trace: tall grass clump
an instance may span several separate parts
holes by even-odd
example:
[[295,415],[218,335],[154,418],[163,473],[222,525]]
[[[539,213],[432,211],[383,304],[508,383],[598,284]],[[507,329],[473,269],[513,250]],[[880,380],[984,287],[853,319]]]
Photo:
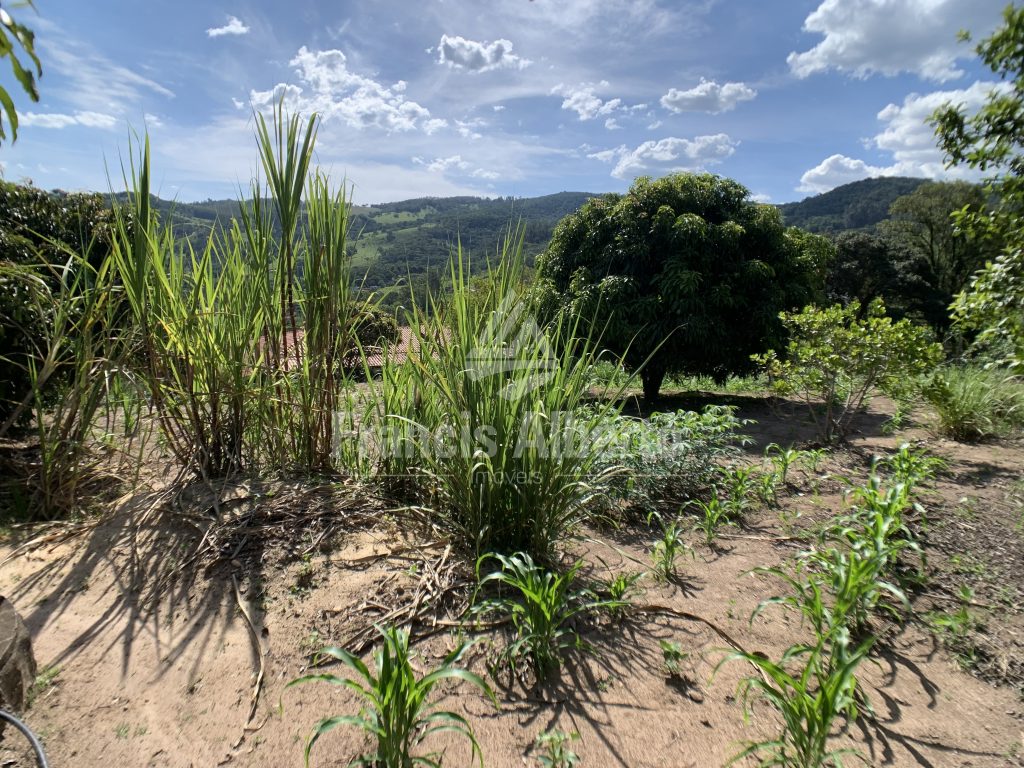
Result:
[[[38,444],[38,454],[29,464],[25,514],[52,519],[75,509],[82,485],[95,476],[99,463],[90,450],[95,419],[104,401],[106,376],[124,353],[125,338],[116,330],[118,296],[108,261],[95,266],[79,255],[66,249],[64,265],[41,265],[37,270],[12,266],[4,271],[3,282],[10,286],[15,283],[26,298],[23,318],[25,337],[35,339],[34,348],[8,363],[25,368],[29,390],[0,425],[1,438],[28,413]],[[56,287],[45,290],[47,281]]]
[[941,435],[963,442],[974,442],[993,437],[1004,437],[1024,429],[1024,381],[1004,371],[965,366],[950,366],[938,370],[926,382],[922,390],[923,399],[935,410],[935,430]]
[[545,329],[536,326],[533,300],[522,288],[524,265],[521,234],[509,234],[491,268],[489,281],[471,291],[469,258],[459,246],[452,255],[442,293],[429,297],[425,311],[413,305],[410,315],[412,341],[406,362],[384,371],[370,417],[382,428],[382,472],[403,483],[433,524],[453,535],[473,554],[525,552],[538,559],[550,559],[557,539],[589,516],[592,503],[616,468],[599,466],[602,421],[618,407],[611,402],[584,410],[595,346],[572,320],[560,320]]
[[267,184],[252,182],[250,200],[240,203],[239,219],[227,230],[217,228],[200,251],[177,245],[170,227],[161,223],[150,205],[150,154],[148,138],[125,174],[128,204],[115,210],[113,258],[141,344],[141,369],[166,443],[180,463],[200,477],[223,476],[240,469],[266,467],[318,471],[338,468],[334,451],[337,421],[346,374],[342,361],[352,345],[356,301],[351,290],[350,266],[346,249],[349,201],[344,190],[334,191],[325,177],[310,168],[317,123],[286,116],[279,106],[271,124],[257,114],[257,140]]

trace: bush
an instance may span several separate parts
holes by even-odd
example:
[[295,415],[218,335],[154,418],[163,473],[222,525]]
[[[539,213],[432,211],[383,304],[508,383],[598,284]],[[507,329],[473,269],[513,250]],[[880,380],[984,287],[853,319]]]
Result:
[[737,446],[746,443],[747,439],[740,431],[747,422],[736,417],[736,408],[728,406],[708,406],[700,413],[682,410],[676,412],[653,413],[647,420],[615,414],[605,419],[603,450],[596,467],[604,469],[621,468],[608,482],[607,500],[613,505],[625,504],[626,508],[639,511],[644,518],[650,510],[669,505],[677,506],[706,492],[714,482],[719,465],[738,454]]
[[962,366],[950,366],[937,371],[927,380],[922,389],[923,398],[934,408],[936,413],[935,430],[940,434],[958,441],[972,442],[994,437],[1007,436],[1024,427],[1024,382],[1004,371]]
[[906,388],[908,381],[932,368],[942,357],[942,346],[930,340],[930,332],[905,320],[894,322],[886,315],[882,300],[874,300],[862,314],[859,302],[853,301],[845,308],[839,305],[824,309],[809,307],[796,314],[784,313],[780,316],[792,336],[783,356],[773,351],[753,358],[763,366],[769,376],[773,391],[780,396],[794,396],[806,403],[824,441],[830,443],[845,436],[855,415],[862,409],[867,399],[876,389],[896,397]]

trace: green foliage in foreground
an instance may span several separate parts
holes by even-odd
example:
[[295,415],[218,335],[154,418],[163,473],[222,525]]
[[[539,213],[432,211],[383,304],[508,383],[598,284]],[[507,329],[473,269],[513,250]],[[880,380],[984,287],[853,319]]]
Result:
[[761,674],[745,678],[741,683],[741,694],[745,704],[745,715],[749,716],[753,698],[763,699],[779,712],[783,720],[783,730],[776,738],[750,744],[730,761],[730,765],[752,755],[757,755],[761,766],[783,766],[787,768],[821,768],[825,766],[842,766],[842,757],[858,754],[851,750],[829,750],[828,740],[835,721],[840,717],[855,718],[857,714],[857,667],[866,658],[873,641],[873,637],[852,648],[847,639],[820,637],[814,645],[795,645],[787,649],[779,661],[773,661],[757,653],[738,652],[727,657],[726,661],[741,660],[755,666]]
[[[42,74],[40,61],[35,52],[35,43],[34,34],[29,28],[13,19],[7,10],[0,8],[0,58],[8,58],[14,75],[23,90],[34,102],[40,99],[35,79]],[[6,114],[12,141],[16,141],[19,122],[15,106],[9,92],[0,86],[0,106]],[[2,117],[0,114],[0,141],[5,140],[7,135]],[[29,62],[24,64],[20,56],[28,56]],[[25,4],[32,7],[32,0],[26,0]],[[23,51],[19,55],[18,47]]]
[[939,142],[950,165],[962,165],[998,174],[989,180],[990,191],[999,202],[995,211],[974,212],[966,210],[957,216],[957,226],[976,240],[1000,243],[1004,251],[980,271],[954,304],[954,319],[963,327],[980,331],[980,342],[1004,349],[1003,363],[1016,370],[1024,369],[1024,230],[1021,223],[1024,212],[1024,36],[1024,8],[1010,3],[1004,10],[1002,25],[976,46],[976,51],[983,63],[994,72],[1005,87],[992,89],[980,109],[970,116],[963,104],[946,104],[932,116]]
[[935,429],[940,435],[964,442],[974,442],[988,438],[1009,436],[1024,428],[1024,381],[1004,370],[962,366],[949,366],[937,370],[926,379],[922,388],[922,395],[925,401],[934,408],[936,416]]
[[645,177],[636,180],[626,195],[609,195],[591,200],[557,226],[550,245],[537,264],[537,291],[547,313],[581,316],[606,347],[632,371],[640,371],[645,398],[656,398],[667,372],[704,373],[720,378],[751,369],[749,356],[778,344],[784,336],[777,312],[805,305],[813,299],[819,275],[831,249],[826,239],[784,228],[777,209],[751,202],[748,190],[733,181],[708,174],[675,174],[656,180]]
[[767,371],[776,394],[785,397],[795,397],[806,404],[823,440],[829,443],[842,438],[871,393],[877,390],[893,394],[906,387],[907,381],[933,367],[942,357],[942,346],[931,341],[929,331],[904,320],[893,322],[885,313],[883,302],[876,300],[861,314],[861,307],[856,301],[845,307],[838,305],[824,309],[809,307],[797,314],[783,314],[782,319],[790,333],[790,341],[782,358],[774,351],[754,357]]
[[340,725],[355,726],[375,740],[375,749],[348,764],[378,768],[413,768],[417,766],[439,767],[441,762],[438,754],[421,755],[416,753],[421,744],[433,734],[446,731],[458,734],[469,740],[482,768],[483,756],[470,725],[462,715],[430,706],[427,701],[433,689],[442,681],[449,680],[468,683],[482,690],[498,706],[493,692],[486,682],[473,673],[457,666],[468,646],[463,644],[447,655],[440,665],[420,677],[412,665],[407,631],[390,627],[380,630],[384,643],[374,652],[374,667],[372,671],[358,658],[344,649],[334,647],[326,648],[320,654],[336,659],[357,675],[356,679],[327,674],[307,675],[290,682],[287,687],[314,681],[319,681],[345,687],[356,693],[364,703],[360,715],[347,715],[324,718],[315,727],[305,747],[305,763],[309,766],[311,750],[320,737]]

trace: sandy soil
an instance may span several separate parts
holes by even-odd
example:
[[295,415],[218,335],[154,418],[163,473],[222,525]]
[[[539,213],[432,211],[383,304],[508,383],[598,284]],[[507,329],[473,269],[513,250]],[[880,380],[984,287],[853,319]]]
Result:
[[[322,645],[343,642],[357,624],[411,598],[422,574],[443,550],[399,531],[384,515],[375,526],[346,525],[344,509],[335,533],[319,542],[246,549],[184,579],[159,583],[152,574],[165,573],[195,549],[204,512],[149,511],[151,497],[139,495],[74,539],[11,560],[0,568],[0,591],[14,601],[32,632],[43,678],[27,720],[43,737],[53,766],[301,766],[304,740],[320,717],[358,711],[354,695],[320,683],[285,689],[285,683],[306,672],[311,653]],[[601,621],[585,630],[598,655],[572,655],[555,682],[542,688],[498,687],[499,711],[470,687],[443,689],[443,704],[472,720],[488,767],[539,765],[532,744],[537,734],[554,728],[581,734],[573,746],[584,766],[722,766],[744,740],[773,734],[778,719],[764,704],[745,722],[736,684],[751,668],[732,662],[711,678],[730,637],[748,649],[773,656],[806,634],[796,617],[774,608],[747,622],[758,601],[775,594],[780,585],[748,574],[752,567],[778,565],[798,552],[776,510],[762,510],[712,552],[699,543],[678,584],[645,582],[637,602],[701,618],[648,611],[618,624]],[[1017,524],[1024,445],[1005,443],[969,447],[931,439],[918,428],[897,437],[878,436],[884,412],[876,411],[861,425],[864,432],[829,460],[828,471],[864,475],[872,454],[893,449],[902,438],[920,439],[951,462],[928,503],[929,584],[915,600],[916,614],[955,609],[958,587],[972,586],[978,627],[968,640],[976,652],[970,663],[936,637],[923,618],[902,626],[879,626],[883,640],[860,672],[876,718],[862,718],[838,739],[862,749],[873,766],[1023,766],[1024,706],[1022,699],[1024,536]],[[587,559],[587,579],[640,569],[648,562],[650,532],[590,531],[569,545],[569,555]],[[840,484],[804,478],[782,500],[797,526],[813,525],[840,507]],[[745,413],[761,422],[750,429],[760,445],[804,439],[807,427],[796,414],[780,420],[755,400],[740,400]],[[312,754],[317,766],[344,766],[367,745],[356,731],[341,727],[322,739]],[[452,632],[439,631],[416,645],[422,666],[432,664],[456,643]],[[672,639],[688,652],[681,677],[670,679],[663,668],[659,639]],[[473,669],[485,674],[487,656],[504,641],[501,629],[481,635],[468,658]],[[445,752],[445,765],[470,765],[467,746],[441,736],[427,745]],[[244,729],[262,653],[265,682],[250,729]],[[0,754],[0,765],[29,765],[10,751]],[[253,619],[260,652],[240,605]]]

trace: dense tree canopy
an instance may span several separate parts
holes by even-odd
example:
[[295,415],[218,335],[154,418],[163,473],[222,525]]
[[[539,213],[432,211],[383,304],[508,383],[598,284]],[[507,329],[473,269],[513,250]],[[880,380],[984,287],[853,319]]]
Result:
[[968,115],[962,104],[947,104],[933,116],[940,143],[950,165],[966,164],[982,171],[998,173],[989,184],[998,201],[997,209],[986,213],[967,213],[958,217],[958,224],[974,237],[1004,242],[1002,252],[979,273],[954,305],[954,317],[964,326],[982,330],[982,339],[1008,346],[1007,362],[1024,370],[1024,193],[1024,9],[1010,5],[1005,9],[1003,25],[975,48],[983,62],[1006,83],[1006,87],[992,90],[982,108],[975,115]]
[[815,288],[830,246],[824,238],[785,228],[777,208],[751,202],[748,190],[734,181],[707,174],[676,174],[657,180],[638,178],[627,194],[593,199],[560,223],[546,252],[538,259],[537,288],[544,308],[577,313],[601,339],[602,345],[622,358],[628,369],[640,369],[646,398],[656,397],[666,372],[704,373],[720,377],[750,369],[750,355],[781,344],[783,332],[779,311],[801,308],[815,297]]
[[901,302],[906,310],[927,323],[941,337],[950,327],[949,307],[955,296],[966,286],[972,275],[998,252],[991,239],[972,238],[954,222],[953,214],[962,211],[983,214],[989,210],[989,197],[981,186],[961,181],[955,182],[929,182],[921,185],[913,192],[897,199],[891,206],[889,220],[882,223],[881,230],[896,246],[903,246],[911,252],[912,258],[903,268],[911,282],[912,292]]

